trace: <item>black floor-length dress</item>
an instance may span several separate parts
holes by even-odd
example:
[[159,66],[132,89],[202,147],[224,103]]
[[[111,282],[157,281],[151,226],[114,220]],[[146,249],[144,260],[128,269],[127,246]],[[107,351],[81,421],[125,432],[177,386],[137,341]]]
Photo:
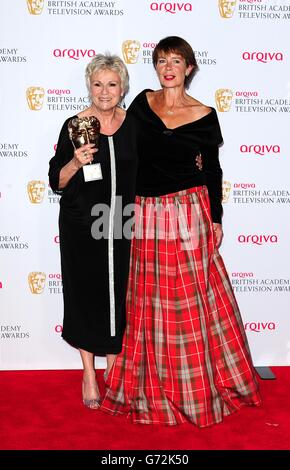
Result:
[[[131,116],[127,115],[121,127],[111,137],[100,134],[99,150],[95,155],[93,163],[97,162],[101,164],[102,180],[85,182],[82,168],[74,175],[64,190],[58,191],[59,174],[62,167],[73,158],[73,146],[68,135],[68,123],[71,118],[66,120],[61,130],[55,156],[49,161],[49,179],[52,190],[61,194],[59,222],[60,245],[64,306],[63,338],[73,346],[92,352],[97,355],[116,354],[121,351],[123,333],[125,326],[125,304],[131,240],[124,236],[124,222],[130,227],[133,214],[137,161],[134,138],[134,123]],[[132,204],[132,212],[128,207],[126,216],[122,215],[128,204]],[[100,237],[100,231],[105,235]]]

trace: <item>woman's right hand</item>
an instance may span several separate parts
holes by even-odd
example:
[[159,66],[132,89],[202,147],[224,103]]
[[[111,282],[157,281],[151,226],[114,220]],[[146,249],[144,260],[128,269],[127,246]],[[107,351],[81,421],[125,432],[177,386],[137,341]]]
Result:
[[94,155],[97,151],[97,150],[94,144],[86,144],[75,150],[73,160],[78,169],[91,162],[93,161]]

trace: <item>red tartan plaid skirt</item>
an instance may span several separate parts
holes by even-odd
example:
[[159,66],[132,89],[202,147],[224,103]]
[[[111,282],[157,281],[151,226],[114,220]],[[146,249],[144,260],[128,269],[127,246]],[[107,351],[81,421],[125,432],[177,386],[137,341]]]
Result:
[[215,245],[207,188],[198,187],[159,197],[136,197],[135,228],[131,249],[131,256],[127,298],[127,325],[124,337],[122,351],[117,357],[106,381],[106,391],[100,410],[113,414],[127,414],[136,423],[173,425],[190,422],[200,427],[208,426],[222,421],[224,416],[234,412],[244,405],[260,405],[260,400],[256,378],[242,321],[235,297],[222,259]]

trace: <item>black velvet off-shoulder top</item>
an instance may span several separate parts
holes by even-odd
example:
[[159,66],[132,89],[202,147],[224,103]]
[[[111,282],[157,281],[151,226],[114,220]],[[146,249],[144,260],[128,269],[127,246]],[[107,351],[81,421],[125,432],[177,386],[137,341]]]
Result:
[[[150,107],[145,93],[153,90],[145,89],[133,101],[128,110],[134,116],[137,128],[137,145],[139,162],[136,189],[136,193],[141,196],[159,196],[198,186],[206,185],[208,189],[213,223],[221,223],[222,213],[222,172],[219,161],[219,146],[223,141],[216,111],[212,108],[211,112],[203,117],[192,122],[169,130],[156,113]],[[200,171],[196,164],[196,157],[200,152],[202,156],[203,167]]]

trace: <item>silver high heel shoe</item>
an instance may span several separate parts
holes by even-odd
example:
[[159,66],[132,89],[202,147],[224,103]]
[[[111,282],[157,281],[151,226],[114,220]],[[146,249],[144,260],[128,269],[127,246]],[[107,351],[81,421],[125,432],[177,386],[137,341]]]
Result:
[[[91,409],[98,409],[100,406],[100,397],[98,398],[88,399],[84,399],[83,397],[83,404],[87,407]],[[84,397],[84,382],[82,382],[82,394]]]
[[91,409],[98,409],[100,406],[100,400],[98,399],[83,399],[83,404],[87,407]]

